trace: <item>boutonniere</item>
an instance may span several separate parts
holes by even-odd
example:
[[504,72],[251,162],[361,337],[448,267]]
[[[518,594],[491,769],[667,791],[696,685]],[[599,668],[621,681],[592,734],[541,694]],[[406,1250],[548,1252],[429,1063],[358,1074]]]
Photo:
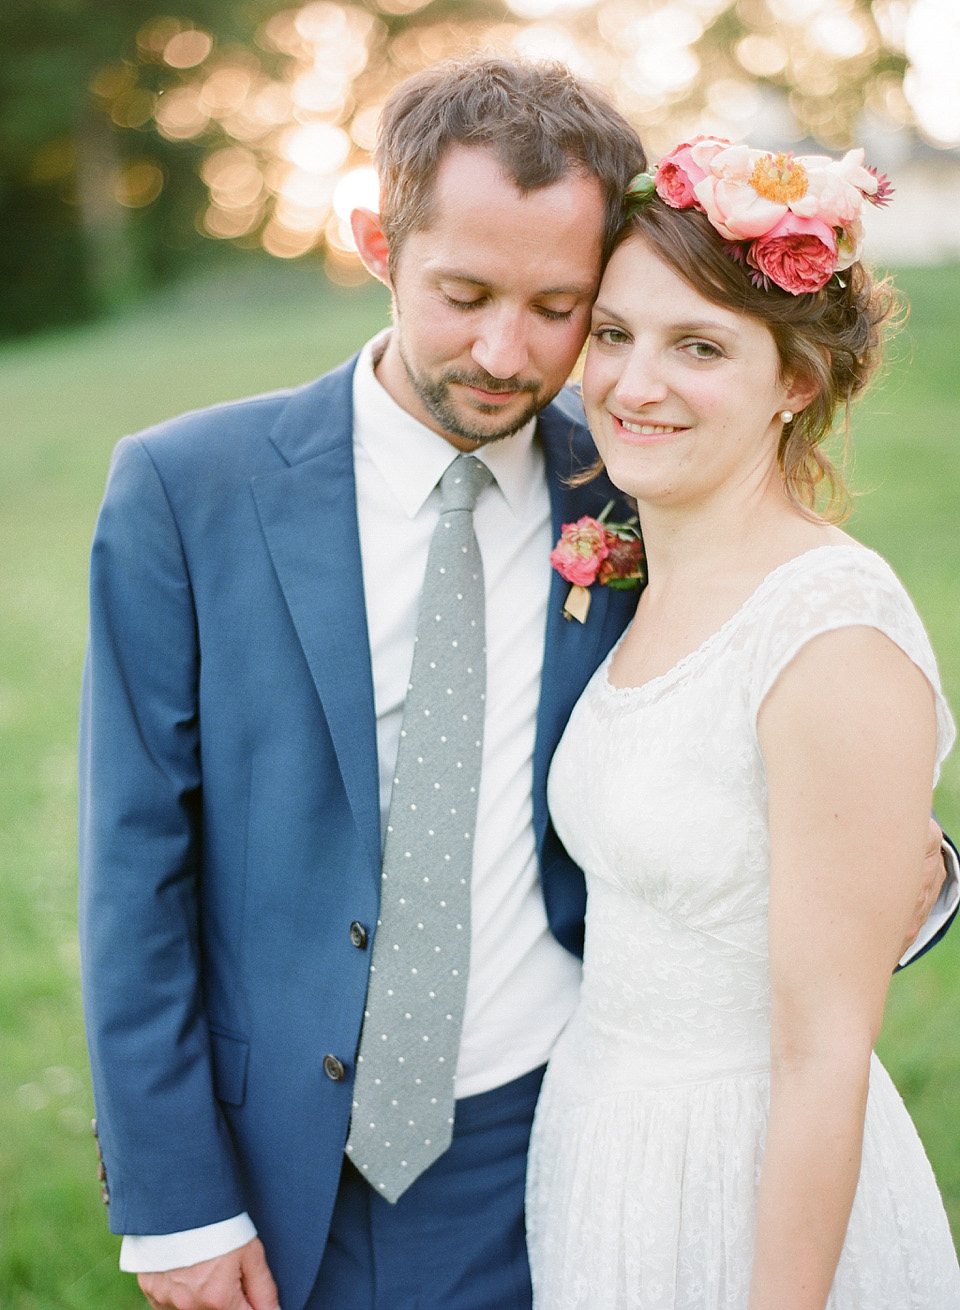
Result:
[[619,590],[638,588],[645,580],[645,559],[643,543],[636,516],[622,523],[607,522],[607,517],[616,502],[610,500],[598,517],[584,516],[574,523],[563,525],[560,539],[550,555],[550,563],[561,576],[572,584],[562,611],[567,620],[575,618],[582,624],[586,621],[591,599],[589,587],[596,583]]

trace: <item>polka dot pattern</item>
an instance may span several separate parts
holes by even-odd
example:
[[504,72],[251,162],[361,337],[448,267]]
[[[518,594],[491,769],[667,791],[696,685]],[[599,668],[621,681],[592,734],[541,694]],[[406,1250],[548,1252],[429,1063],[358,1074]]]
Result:
[[354,1165],[386,1200],[393,1201],[450,1145],[454,1111],[454,1082],[469,967],[470,879],[483,737],[485,676],[483,569],[471,515],[478,496],[493,475],[473,456],[459,455],[441,479],[441,511],[428,558],[383,856],[380,915],[372,955],[364,1024],[357,1059],[352,1120],[346,1150]]

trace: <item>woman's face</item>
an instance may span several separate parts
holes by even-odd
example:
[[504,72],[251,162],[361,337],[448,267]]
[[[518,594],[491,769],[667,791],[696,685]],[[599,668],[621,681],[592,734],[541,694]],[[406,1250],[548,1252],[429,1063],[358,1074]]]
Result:
[[590,427],[612,482],[641,502],[674,506],[698,504],[718,494],[764,488],[773,474],[780,481],[775,456],[782,427],[780,410],[801,407],[792,401],[796,394],[781,378],[777,348],[769,329],[759,321],[719,306],[699,294],[641,238],[631,238],[617,249],[606,268],[593,312],[590,343],[583,374],[583,396]]

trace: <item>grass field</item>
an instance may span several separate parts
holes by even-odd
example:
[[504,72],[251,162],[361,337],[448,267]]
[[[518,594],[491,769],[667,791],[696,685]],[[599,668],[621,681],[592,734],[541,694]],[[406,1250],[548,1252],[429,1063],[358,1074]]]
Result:
[[[342,358],[386,319],[386,300],[378,287],[342,292],[299,268],[246,268],[235,276],[182,290],[103,326],[41,338],[0,352],[0,1188],[0,1310],[121,1310],[143,1304],[132,1279],[116,1271],[117,1239],[106,1234],[88,1125],[92,1111],[79,1010],[75,935],[74,736],[85,623],[86,555],[112,445],[121,435],[184,409],[308,379]],[[955,363],[960,352],[960,267],[904,271],[899,280],[914,308],[884,385],[871,396],[854,421],[854,487],[869,491],[858,502],[851,530],[892,562],[915,598],[937,648],[949,697],[960,710],[960,384]],[[960,1045],[955,1036],[960,1005],[960,928],[937,950],[893,981],[881,1052],[909,1104],[941,1182],[956,1237],[960,1235]],[[946,766],[937,810],[947,829],[960,834],[960,757]]]

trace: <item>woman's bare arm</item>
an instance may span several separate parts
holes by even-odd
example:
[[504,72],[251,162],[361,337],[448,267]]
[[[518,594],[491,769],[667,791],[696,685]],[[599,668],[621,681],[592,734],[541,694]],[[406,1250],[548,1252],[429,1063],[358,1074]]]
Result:
[[901,650],[877,630],[857,626],[822,635],[804,647],[778,680],[759,711],[758,731],[768,779],[771,838],[770,938],[772,1002],[770,1120],[761,1177],[750,1310],[823,1310],[833,1281],[858,1180],[870,1057],[881,1023],[887,988],[920,894],[930,808],[936,734],[933,695],[927,680]]

